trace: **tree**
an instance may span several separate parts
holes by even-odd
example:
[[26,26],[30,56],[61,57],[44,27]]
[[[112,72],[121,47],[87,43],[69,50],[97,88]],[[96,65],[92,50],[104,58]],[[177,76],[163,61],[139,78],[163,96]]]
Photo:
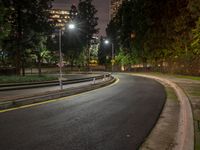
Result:
[[122,69],[123,68],[125,70],[130,70],[131,66],[131,64],[134,64],[135,62],[135,60],[132,55],[131,55],[124,53],[125,52],[121,50],[116,57],[116,64],[120,65]]
[[39,34],[36,36],[35,37],[32,42],[33,42],[33,47],[34,45],[32,53],[36,55],[37,61],[38,70],[38,74],[41,75],[41,66],[42,60],[48,57],[49,57],[49,51],[47,49],[47,45],[46,47],[47,43],[46,44],[47,40],[47,37],[46,37],[42,35]]
[[109,37],[112,37],[114,42],[119,43],[118,50],[121,48],[124,53],[133,56],[134,59],[137,59],[137,62],[143,63],[146,67],[147,63],[162,67],[162,65],[169,66],[174,65],[172,67],[168,67],[168,69],[173,70],[173,67],[179,72],[183,70],[186,74],[190,72],[193,64],[188,62],[192,62],[192,60],[198,58],[198,56],[194,56],[192,52],[195,47],[191,48],[192,29],[194,29],[195,25],[200,13],[200,1],[196,0],[170,0],[166,1],[152,0],[141,0],[139,1],[134,0],[130,1],[124,1],[119,9],[118,13],[116,15],[110,22],[107,29],[107,33]]
[[10,32],[10,24],[7,19],[9,18],[5,17],[9,14],[8,10],[6,9],[2,2],[0,2],[0,59],[1,57],[0,64],[6,65],[5,64],[6,51],[3,48],[2,50],[3,46],[3,42],[8,36]]
[[49,34],[51,30],[51,24],[49,20],[49,16],[50,16],[49,10],[51,7],[51,1],[53,0],[34,0],[36,1],[28,0],[19,0],[21,1],[15,0],[3,0],[3,2],[6,8],[10,13],[8,17],[11,24],[11,31],[9,35],[9,39],[7,41],[6,46],[7,44],[6,49],[11,50],[12,50],[15,57],[15,62],[12,64],[15,64],[16,69],[16,73],[19,74],[22,67],[23,57],[24,53],[28,46],[29,47],[34,47],[34,45],[32,45],[32,41],[38,33],[43,34]]
[[77,25],[80,30],[79,40],[81,41],[82,49],[86,49],[86,55],[88,59],[87,61],[88,63],[86,64],[89,64],[89,55],[90,41],[91,41],[94,34],[98,33],[98,29],[96,27],[98,23],[98,17],[95,16],[97,12],[97,11],[92,3],[92,0],[79,0],[78,10],[77,21]]
[[193,54],[198,56],[199,58],[200,54],[200,16],[198,20],[199,21],[197,21],[195,29],[193,29],[193,39],[191,45],[193,49]]
[[2,2],[0,2],[0,50],[2,47],[2,41],[9,35],[10,29],[10,24],[7,19],[6,16],[8,16],[8,12],[9,13],[7,9],[7,7],[6,9]]
[[79,32],[75,31],[71,31],[69,30],[65,32],[64,33],[62,37],[62,42],[63,40],[62,49],[64,54],[65,54],[67,61],[71,62],[70,63],[71,68],[72,70],[75,62],[79,57],[83,51],[82,48],[82,44],[80,40],[79,39]]

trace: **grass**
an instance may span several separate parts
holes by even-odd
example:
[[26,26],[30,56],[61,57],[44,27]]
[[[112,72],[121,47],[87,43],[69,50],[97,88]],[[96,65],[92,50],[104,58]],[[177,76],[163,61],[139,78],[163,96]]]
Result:
[[197,145],[195,148],[195,150],[200,150],[200,145]]
[[192,96],[196,96],[200,97],[200,90],[196,89],[195,89],[190,92],[188,93],[191,94]]
[[200,76],[192,76],[180,75],[176,75],[177,78],[189,79],[194,80],[200,81]]
[[[168,73],[154,72],[142,72],[140,73],[152,75],[159,76],[170,76],[178,78],[186,79],[197,80],[195,81],[200,81],[200,76],[196,76],[182,75],[172,74]],[[137,72],[139,73],[141,72],[139,72]]]
[[29,75],[25,76],[0,76],[0,84],[12,83],[16,83],[29,82],[36,82],[45,81],[56,80],[57,78],[52,76],[42,75],[43,76],[33,75]]
[[200,150],[200,132],[197,126],[197,121],[195,121],[195,150]]

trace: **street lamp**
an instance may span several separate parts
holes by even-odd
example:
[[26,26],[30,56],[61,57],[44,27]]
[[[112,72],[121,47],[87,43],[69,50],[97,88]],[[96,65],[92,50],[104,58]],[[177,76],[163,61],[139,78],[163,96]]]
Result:
[[[63,72],[62,74],[62,68],[64,64],[63,65],[62,51],[62,29],[60,29],[59,32],[59,81],[60,89],[63,90],[63,85],[62,81],[63,75],[62,76]],[[68,25],[68,29],[70,30],[74,30],[76,28],[75,25],[76,24],[70,23]]]
[[109,44],[110,43],[109,40],[105,40],[104,42],[105,44]]
[[75,24],[71,23],[68,25],[68,29],[72,30],[76,28]]
[[[111,64],[112,62],[112,68],[111,69],[113,73],[114,58],[114,45],[115,44],[111,43],[112,52],[111,56],[112,54],[111,58],[112,56]],[[109,40],[105,40],[104,42],[106,45],[110,44],[110,41]]]

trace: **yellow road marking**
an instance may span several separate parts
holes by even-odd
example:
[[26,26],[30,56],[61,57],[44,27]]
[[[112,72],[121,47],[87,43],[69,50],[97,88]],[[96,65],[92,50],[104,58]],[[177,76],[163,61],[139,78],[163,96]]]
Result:
[[[60,98],[49,100],[43,102],[33,103],[35,104],[30,104],[26,105],[13,108],[6,109],[4,110],[0,110],[0,113],[3,113],[12,111],[22,109],[31,107],[45,104],[50,103],[57,102],[55,101],[69,100],[69,98],[72,98],[80,95],[87,94],[91,92],[93,92],[98,90],[100,89],[96,89],[94,90],[88,91],[86,92],[73,95]],[[117,78],[117,80],[113,83],[110,85],[100,88],[101,89],[107,88],[113,86],[119,82],[119,78]]]

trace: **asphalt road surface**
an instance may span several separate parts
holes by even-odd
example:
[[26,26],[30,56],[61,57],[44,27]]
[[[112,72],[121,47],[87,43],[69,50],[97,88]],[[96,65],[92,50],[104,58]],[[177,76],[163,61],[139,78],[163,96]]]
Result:
[[67,98],[54,102],[16,110],[0,113],[0,149],[3,150],[133,150],[138,149],[149,133],[155,124],[158,118],[166,99],[165,91],[163,86],[153,80],[140,77],[135,77],[121,74],[116,76],[118,76],[120,80],[117,84]]

